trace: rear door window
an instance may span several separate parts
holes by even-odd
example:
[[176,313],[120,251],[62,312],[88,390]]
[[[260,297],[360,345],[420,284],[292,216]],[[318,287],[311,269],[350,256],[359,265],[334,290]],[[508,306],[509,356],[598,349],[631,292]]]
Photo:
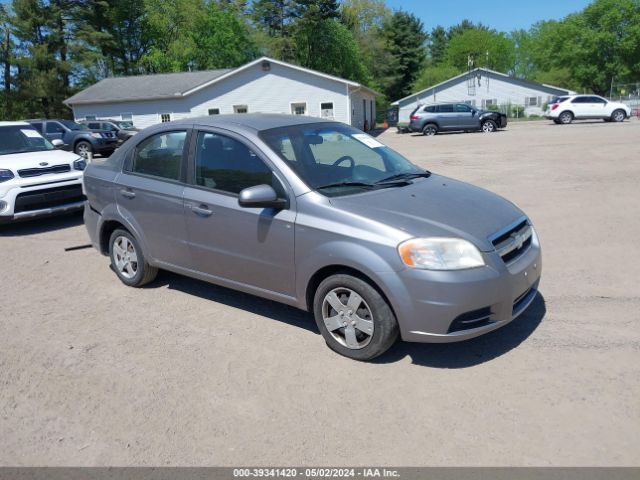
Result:
[[441,105],[437,107],[438,114],[439,113],[453,113],[454,111],[453,105],[451,104],[447,104],[445,105]]
[[154,135],[142,141],[135,150],[131,167],[131,172],[176,181],[180,180],[182,167],[184,147],[186,138],[186,131],[172,131]]

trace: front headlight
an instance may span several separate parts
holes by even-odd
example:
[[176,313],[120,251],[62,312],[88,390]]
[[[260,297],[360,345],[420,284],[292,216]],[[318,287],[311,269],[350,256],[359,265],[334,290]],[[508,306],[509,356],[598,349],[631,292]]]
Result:
[[0,170],[0,183],[10,180],[14,178],[14,174],[11,170],[1,169]]
[[476,247],[468,241],[457,238],[448,238],[435,237],[431,238],[416,238],[405,241],[398,246],[398,252],[403,262],[409,267],[433,270],[459,270],[480,267],[485,265],[482,255]]
[[92,132],[91,135],[92,137],[97,138],[102,138],[102,134],[97,132]]
[[85,159],[83,158],[78,158],[78,159],[74,161],[73,166],[75,170],[79,170],[81,171],[86,169],[87,163]]

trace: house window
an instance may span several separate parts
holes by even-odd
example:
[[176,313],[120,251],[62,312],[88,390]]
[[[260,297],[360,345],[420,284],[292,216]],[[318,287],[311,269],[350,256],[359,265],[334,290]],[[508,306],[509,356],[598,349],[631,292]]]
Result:
[[220,113],[220,112],[219,108],[211,108],[213,109],[208,109],[208,115],[219,115]]
[[306,102],[299,102],[297,103],[292,103],[291,106],[291,113],[295,115],[305,115],[307,110],[307,106]]
[[246,105],[233,105],[234,113],[239,114],[249,113],[248,112],[248,106]]
[[97,119],[97,116],[95,115],[86,115],[85,118],[86,121],[92,121]]
[[133,117],[132,113],[122,113],[120,114],[122,122],[123,121],[127,121],[131,122],[133,121]]
[[526,97],[525,100],[525,105],[528,106],[539,106],[541,103],[541,97]]
[[160,116],[161,123],[164,123],[171,122],[171,114],[169,113],[161,113]]
[[321,117],[324,118],[334,118],[334,106],[333,102],[324,102],[320,104],[321,113]]
[[482,108],[488,108],[492,106],[497,106],[498,102],[497,99],[486,99],[482,100]]

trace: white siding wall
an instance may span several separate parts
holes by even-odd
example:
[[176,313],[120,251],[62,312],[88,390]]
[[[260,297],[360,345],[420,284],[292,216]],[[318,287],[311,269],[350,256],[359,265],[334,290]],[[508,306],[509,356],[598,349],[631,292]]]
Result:
[[73,110],[75,120],[83,120],[88,115],[95,115],[99,118],[107,118],[120,119],[122,113],[129,113],[133,114],[133,121],[135,126],[142,129],[160,122],[160,113],[171,113],[172,120],[182,119],[191,116],[190,112],[187,108],[182,99],[176,100],[164,100],[107,104],[83,105],[74,106]]
[[[160,113],[172,113],[172,120],[190,117],[208,115],[208,110],[218,108],[221,114],[234,113],[233,105],[247,105],[249,113],[291,113],[291,102],[307,102],[307,115],[320,117],[320,103],[333,102],[335,120],[349,123],[349,100],[347,96],[347,87],[344,83],[271,63],[271,70],[265,73],[259,64],[185,97],[175,100],[147,101],[107,104],[81,105],[73,107],[75,120],[82,120],[88,115],[95,115],[99,118],[119,118],[122,113],[132,113],[135,127],[143,128],[160,122]],[[375,100],[371,94],[363,94],[368,102],[370,98]],[[361,110],[362,96],[356,102]],[[353,122],[354,126],[362,128],[363,119],[360,124]]]
[[[351,125],[364,131],[364,123],[366,118],[369,128],[373,128],[372,120],[375,125],[375,117],[376,111],[375,100],[375,96],[368,92],[356,89],[352,89],[351,97],[352,113],[352,118]],[[373,102],[373,116],[371,110],[371,102]],[[365,103],[363,106],[363,99]]]
[[443,90],[439,91],[434,95],[423,96],[418,99],[413,97],[401,103],[399,107],[399,123],[409,122],[409,114],[420,104],[425,104],[447,102],[454,102],[475,101],[475,107],[482,108],[482,100],[493,99],[499,104],[524,105],[527,97],[541,97],[540,105],[533,107],[526,106],[525,114],[542,114],[542,105],[554,96],[545,91],[530,88],[497,78],[490,78],[487,86],[487,78],[483,75],[481,79],[481,85],[475,88],[475,96],[469,94],[466,78],[462,78],[459,82]]

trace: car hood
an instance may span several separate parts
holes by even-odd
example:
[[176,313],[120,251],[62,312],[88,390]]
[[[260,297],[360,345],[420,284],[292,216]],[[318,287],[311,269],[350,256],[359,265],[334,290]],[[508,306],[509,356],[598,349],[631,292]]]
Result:
[[463,238],[473,243],[482,251],[490,251],[494,249],[488,237],[523,217],[524,213],[512,203],[493,193],[469,184],[438,175],[433,175],[427,178],[415,180],[413,184],[398,188],[392,187],[356,195],[330,198],[330,202],[336,207],[406,232],[413,237],[439,236]]
[[[0,155],[0,168],[15,171],[26,168],[39,168],[63,164],[69,164],[81,157],[76,154],[61,150],[48,150],[50,151],[31,152],[17,153],[4,155]],[[44,161],[49,165],[39,165]]]

